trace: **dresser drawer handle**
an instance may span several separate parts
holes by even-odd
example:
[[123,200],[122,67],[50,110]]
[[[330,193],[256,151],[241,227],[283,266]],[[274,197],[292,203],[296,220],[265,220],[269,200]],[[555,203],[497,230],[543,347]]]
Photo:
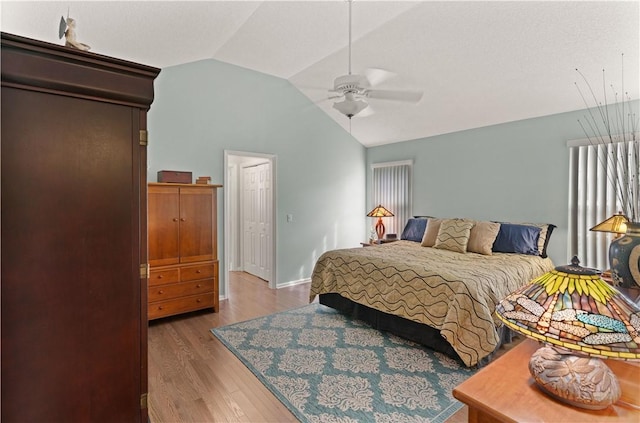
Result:
[[159,294],[163,294],[165,292],[163,290],[159,290],[158,292]]
[[198,284],[197,283],[196,288],[200,288],[201,286],[201,284]]
[[174,218],[172,219],[174,222],[178,222],[178,218]]
[[197,271],[196,269],[196,273],[202,273],[202,270],[198,269]]
[[158,306],[158,310],[163,310],[163,306]]
[[197,301],[195,302],[200,303],[201,301],[201,299],[199,298],[195,300]]
[[157,276],[158,279],[162,279],[163,277],[163,275],[161,274]]

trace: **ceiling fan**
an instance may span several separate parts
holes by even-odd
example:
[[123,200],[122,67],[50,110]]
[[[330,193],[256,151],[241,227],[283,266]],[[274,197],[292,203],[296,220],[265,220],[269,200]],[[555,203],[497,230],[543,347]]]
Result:
[[330,95],[328,99],[343,99],[334,103],[333,107],[350,119],[357,114],[364,116],[373,112],[366,99],[375,99],[401,101],[417,103],[422,97],[423,93],[419,91],[382,90],[372,88],[395,75],[396,74],[382,69],[370,68],[364,71],[364,75],[352,74],[351,68],[352,22],[352,0],[348,0],[349,6],[349,11],[348,74],[335,78],[333,89],[329,90]]

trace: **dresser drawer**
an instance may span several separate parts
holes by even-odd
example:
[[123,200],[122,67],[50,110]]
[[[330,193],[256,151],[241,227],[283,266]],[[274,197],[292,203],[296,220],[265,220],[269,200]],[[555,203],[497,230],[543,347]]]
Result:
[[185,296],[205,293],[214,291],[214,279],[206,279],[190,282],[186,282],[168,285],[154,286],[149,288],[148,297],[149,302],[167,300]]
[[184,282],[184,281],[188,281],[202,279],[210,278],[214,277],[215,271],[215,267],[214,263],[202,265],[181,267],[180,272],[180,280]]
[[157,270],[151,270],[150,273],[148,282],[150,286],[161,285],[171,283],[179,282],[180,278],[179,275],[179,271],[178,267],[173,269]]
[[212,292],[199,295],[195,295],[172,300],[150,303],[148,307],[148,316],[149,320],[172,315],[208,308],[214,308],[214,297],[215,293]]

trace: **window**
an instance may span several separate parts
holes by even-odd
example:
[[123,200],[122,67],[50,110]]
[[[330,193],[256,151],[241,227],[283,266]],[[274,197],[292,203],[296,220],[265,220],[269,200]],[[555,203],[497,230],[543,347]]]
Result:
[[620,175],[638,175],[638,164],[634,157],[638,157],[639,142],[635,141],[605,142],[593,145],[594,140],[585,139],[567,142],[570,149],[569,207],[568,248],[569,257],[577,255],[581,261],[582,266],[593,267],[603,270],[609,268],[608,251],[613,234],[588,231],[594,226],[622,210],[618,193],[619,187],[615,182],[620,180]]
[[387,234],[394,233],[399,237],[407,221],[411,217],[412,207],[412,160],[406,161],[372,164],[372,170],[373,179],[372,188],[372,199],[373,203],[369,210],[380,204],[394,214],[394,217],[387,218],[383,218]]

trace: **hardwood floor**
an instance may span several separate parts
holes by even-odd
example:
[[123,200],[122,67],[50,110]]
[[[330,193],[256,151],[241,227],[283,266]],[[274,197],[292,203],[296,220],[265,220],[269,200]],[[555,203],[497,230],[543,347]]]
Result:
[[[308,301],[309,283],[271,291],[266,282],[258,278],[242,272],[231,272],[228,299],[220,302],[219,313],[199,312],[149,322],[149,353],[148,369],[149,377],[149,415],[151,423],[213,422],[297,422],[297,420],[219,340],[211,334],[210,329],[306,305]],[[446,422],[461,423],[467,421],[468,410],[466,405]]]
[[276,290],[269,289],[267,282],[245,273],[232,272],[228,299],[220,302],[219,313],[199,312],[150,322],[148,347],[149,351],[148,367],[149,379],[149,415],[152,423],[204,422],[294,422],[298,421],[219,340],[211,334],[210,329],[262,316],[308,304],[309,283]]

